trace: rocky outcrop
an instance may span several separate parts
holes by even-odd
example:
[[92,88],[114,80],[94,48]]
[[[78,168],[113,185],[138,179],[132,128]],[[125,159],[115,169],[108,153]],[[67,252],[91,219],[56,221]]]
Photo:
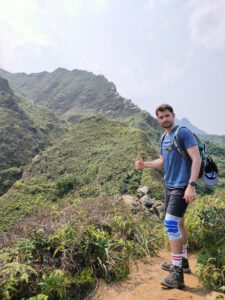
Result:
[[164,206],[163,201],[157,200],[154,199],[149,196],[149,188],[146,186],[142,186],[144,187],[139,187],[137,190],[137,197],[132,196],[127,194],[123,195],[116,195],[114,199],[118,202],[122,202],[129,209],[134,213],[143,212],[148,215],[151,216],[151,215],[158,218],[159,220],[163,220],[164,216]]
[[1,77],[0,78],[0,92],[3,93],[11,93],[11,90],[8,84],[8,81],[5,79]]

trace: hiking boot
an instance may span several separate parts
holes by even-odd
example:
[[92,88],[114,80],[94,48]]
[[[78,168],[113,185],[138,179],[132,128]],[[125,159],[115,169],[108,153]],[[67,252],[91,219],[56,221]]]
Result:
[[169,274],[166,278],[161,281],[161,285],[165,287],[172,288],[182,289],[185,287],[184,282],[183,270],[180,267],[172,265],[171,270]]
[[183,257],[182,258],[182,267],[183,273],[191,273],[191,270],[189,266],[189,262],[188,259],[187,259]]
[[[191,271],[189,265],[188,259],[187,259],[183,257],[182,258],[182,267],[183,273],[191,273]],[[167,262],[163,262],[161,265],[161,268],[166,271],[170,272],[171,271],[172,263]]]

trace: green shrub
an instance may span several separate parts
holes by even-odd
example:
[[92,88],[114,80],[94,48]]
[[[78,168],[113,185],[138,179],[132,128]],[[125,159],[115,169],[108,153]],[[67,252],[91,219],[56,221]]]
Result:
[[189,234],[189,243],[192,249],[199,249],[198,262],[196,268],[200,281],[208,288],[216,290],[223,289],[225,285],[225,228],[224,224],[225,216],[225,197],[208,196],[198,200],[189,208],[186,221]]
[[53,257],[54,257],[65,250],[65,249],[73,246],[76,242],[76,233],[74,229],[69,225],[65,225],[59,229],[52,235],[50,236],[49,241],[50,250],[54,250],[53,253]]
[[41,288],[41,292],[44,294],[49,296],[48,300],[49,299],[53,299],[51,300],[58,299],[65,299],[67,294],[67,290],[71,287],[73,283],[73,279],[71,275],[70,274],[66,274],[64,271],[60,270],[54,270],[48,274],[43,274],[42,278],[38,284]]
[[2,294],[4,300],[8,300],[13,299],[14,296],[22,295],[26,294],[28,289],[29,289],[31,283],[37,275],[37,273],[31,266],[24,264],[23,264],[16,262],[11,262],[13,263],[8,263],[4,265],[2,272],[1,270],[0,279],[0,294]]
[[121,180],[120,184],[119,191],[121,194],[135,194],[136,191],[140,184],[141,177],[141,173],[138,171],[136,169],[125,174],[124,175]]
[[[155,224],[149,217],[145,218],[141,215],[134,215],[123,207],[108,199],[98,200],[90,199],[73,202],[71,198],[71,203],[63,212],[59,206],[60,214],[55,214],[56,206],[54,212],[56,227],[50,234],[43,229],[30,231],[29,238],[20,238],[13,247],[4,248],[0,252],[0,290],[4,295],[3,299],[40,299],[57,300],[62,299],[66,300],[85,297],[100,278],[107,282],[118,281],[126,277],[129,272],[129,263],[131,259],[144,258],[157,252],[161,244],[162,223]],[[54,227],[52,221],[45,228]],[[58,223],[63,222],[60,227]],[[64,224],[65,220],[69,222]]]
[[96,230],[92,224],[85,230],[84,238],[81,243],[81,247],[84,261],[84,265],[88,266],[92,266],[96,273],[98,277],[103,278],[107,282],[116,281],[121,279],[127,275],[129,270],[128,265],[129,253],[126,252],[126,242],[121,239],[119,239],[112,237],[106,232],[102,230],[98,229]]
[[71,174],[67,175],[66,175],[60,178],[61,179],[57,181],[56,186],[56,196],[61,197],[62,197],[67,194],[72,190],[76,188],[76,187],[79,183],[77,177]]

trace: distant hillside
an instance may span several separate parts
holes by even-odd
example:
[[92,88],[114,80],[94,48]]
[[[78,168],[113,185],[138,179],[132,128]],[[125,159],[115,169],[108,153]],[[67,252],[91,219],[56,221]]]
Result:
[[154,159],[159,155],[155,152],[154,145],[150,143],[148,137],[141,130],[128,127],[116,121],[111,121],[100,115],[96,115],[82,120],[75,125],[72,130],[67,133],[62,140],[54,146],[49,148],[41,154],[36,156],[30,165],[25,168],[22,179],[14,184],[13,188],[0,198],[0,230],[7,228],[20,218],[34,212],[35,209],[51,204],[64,197],[70,192],[75,193],[75,197],[94,197],[111,195],[123,193],[128,193],[133,194],[142,181],[150,186],[151,195],[159,199],[163,198],[161,172],[146,170],[144,172],[135,170],[134,163],[137,152],[141,154],[144,159]]
[[46,145],[50,145],[55,137],[60,134],[60,130],[59,125],[62,121],[57,121],[53,113],[39,107],[24,99],[17,97],[13,92],[9,86],[7,80],[0,77],[0,137],[1,135],[0,144],[0,195],[6,191],[16,179],[20,177],[22,171],[21,167],[27,164],[40,150],[45,148]]
[[101,113],[110,118],[118,118],[131,125],[145,130],[147,134],[156,140],[162,130],[157,121],[147,112],[142,110],[128,99],[121,97],[117,91],[114,83],[110,82],[102,75],[95,75],[90,72],[78,70],[69,71],[63,68],[59,68],[52,72],[45,72],[29,74],[21,73],[10,73],[0,69],[0,75],[8,79],[14,88],[19,89],[27,98],[32,100],[37,103],[46,105],[62,119],[65,119],[73,123],[77,122],[80,119],[97,113]]
[[225,145],[225,135],[215,135],[210,134],[202,136],[202,138],[203,140],[218,144],[219,145],[224,147]]
[[181,126],[185,126],[190,129],[190,130],[198,135],[206,135],[208,134],[204,131],[200,129],[195,126],[186,118],[181,118],[183,119],[178,120],[180,119],[176,119],[176,123]]

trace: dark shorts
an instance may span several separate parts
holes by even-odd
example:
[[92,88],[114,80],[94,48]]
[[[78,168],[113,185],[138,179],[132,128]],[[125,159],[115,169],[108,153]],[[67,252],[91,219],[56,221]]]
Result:
[[165,210],[164,212],[166,215],[166,213],[179,217],[183,217],[188,205],[183,197],[185,192],[186,187],[182,188],[171,189],[165,188],[164,201]]

